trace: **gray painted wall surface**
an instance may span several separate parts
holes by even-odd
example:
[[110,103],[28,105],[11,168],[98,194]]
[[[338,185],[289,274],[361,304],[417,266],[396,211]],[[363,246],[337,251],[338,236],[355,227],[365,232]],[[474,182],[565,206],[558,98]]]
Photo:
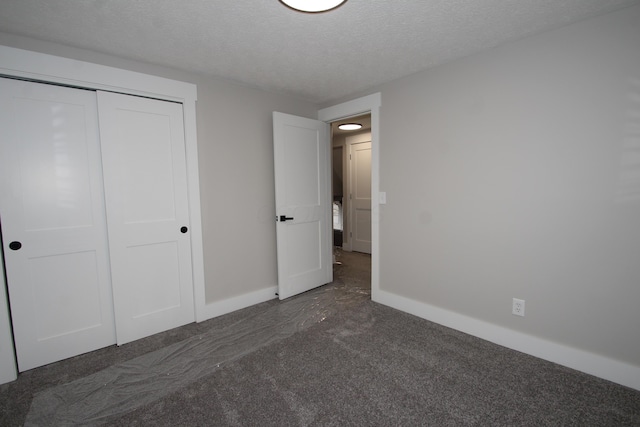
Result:
[[[640,7],[634,7],[513,43],[375,88],[372,92],[381,91],[381,191],[387,191],[388,204],[381,206],[381,289],[488,322],[640,366],[640,184]],[[526,318],[511,315],[511,302],[514,297],[526,300]]]
[[[382,92],[380,150],[381,190],[387,192],[388,204],[381,207],[381,289],[522,332],[640,366],[640,311],[635,306],[640,300],[640,30],[640,7],[634,7],[516,42],[375,88],[366,93]],[[292,98],[236,85],[229,82],[107,56],[101,54],[0,34],[1,44],[192,82],[198,84],[198,126],[207,303],[276,285],[275,231],[272,221],[274,205],[271,110],[315,118],[316,106]],[[511,298],[526,299],[526,318],[511,316]]]

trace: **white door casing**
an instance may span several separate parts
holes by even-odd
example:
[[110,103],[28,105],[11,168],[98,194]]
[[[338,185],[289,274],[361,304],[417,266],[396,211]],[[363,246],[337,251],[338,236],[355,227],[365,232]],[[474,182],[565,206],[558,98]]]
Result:
[[349,182],[348,186],[349,190],[349,216],[350,246],[353,251],[361,252],[371,254],[371,143],[369,134],[357,136],[349,137],[346,140],[349,151]]
[[98,92],[98,104],[102,150],[108,230],[117,335],[118,345],[195,321],[186,169],[182,104],[106,92]]
[[0,213],[2,224],[4,253],[19,371],[26,370],[115,343],[115,336],[105,220],[95,92],[2,78],[0,82],[0,176]]
[[329,125],[325,123],[315,120],[274,112],[273,116],[277,251],[278,267],[278,295],[281,300],[333,281],[331,245],[331,207],[329,158],[330,154]]
[[380,124],[381,93],[376,93],[325,108],[318,111],[318,119],[327,123],[346,118],[353,117],[367,113],[371,113],[371,188],[372,196],[371,231],[372,235],[371,266],[371,295],[373,301],[379,301],[380,289],[380,224],[381,220],[380,211]]

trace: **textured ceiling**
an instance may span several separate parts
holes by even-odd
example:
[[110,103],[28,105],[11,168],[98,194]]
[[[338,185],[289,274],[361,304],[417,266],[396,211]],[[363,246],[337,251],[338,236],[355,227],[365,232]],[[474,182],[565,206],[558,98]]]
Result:
[[497,45],[640,2],[635,0],[350,0],[340,8],[324,14],[302,14],[289,9],[276,0],[0,0],[0,31],[75,46],[131,59],[232,79],[238,82],[272,91],[285,92],[313,102],[320,103],[351,95],[379,84]]

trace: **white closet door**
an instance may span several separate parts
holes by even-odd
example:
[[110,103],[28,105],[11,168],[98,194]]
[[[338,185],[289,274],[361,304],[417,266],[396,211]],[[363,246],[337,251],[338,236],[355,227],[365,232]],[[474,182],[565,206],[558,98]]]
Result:
[[183,117],[182,104],[98,91],[98,102],[107,212],[108,230],[118,345],[195,321],[191,257]]
[[0,214],[2,227],[3,247],[19,371],[23,371],[115,343],[112,294],[110,284],[95,92],[0,78]]

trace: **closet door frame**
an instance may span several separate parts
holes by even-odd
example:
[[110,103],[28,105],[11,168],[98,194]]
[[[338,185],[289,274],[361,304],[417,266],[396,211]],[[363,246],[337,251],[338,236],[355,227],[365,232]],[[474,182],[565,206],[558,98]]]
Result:
[[[201,217],[197,146],[196,113],[197,87],[193,84],[106,66],[19,49],[4,46],[0,46],[0,55],[3,59],[0,69],[0,75],[76,87],[122,93],[182,103],[183,108],[187,170],[188,192],[195,308],[196,321],[205,320],[205,291]],[[0,321],[0,383],[8,382],[17,378],[17,370],[11,338],[10,323]],[[6,298],[2,298],[6,284],[2,274],[2,291],[0,291],[0,320],[4,318],[9,311]]]

